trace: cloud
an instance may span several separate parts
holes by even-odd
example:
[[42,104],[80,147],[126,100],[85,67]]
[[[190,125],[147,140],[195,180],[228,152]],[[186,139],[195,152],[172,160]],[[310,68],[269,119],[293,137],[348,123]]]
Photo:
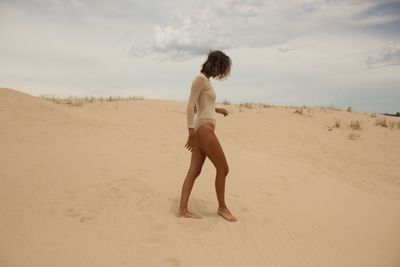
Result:
[[166,27],[156,26],[155,29],[153,41],[150,51],[140,44],[136,44],[130,49],[130,54],[137,57],[142,57],[148,55],[150,52],[158,54],[163,59],[173,58],[178,60],[181,59],[185,59],[191,56],[203,55],[210,50],[215,49],[224,49],[229,47],[221,41],[223,40],[218,39],[215,33],[216,29],[207,21],[194,21],[190,19],[183,19],[178,27],[172,27],[170,26]]
[[295,48],[284,47],[280,47],[278,48],[279,52],[280,52],[284,53],[292,51],[299,49],[300,49],[299,47]]
[[400,65],[400,43],[396,43],[392,42],[383,47],[378,55],[374,57],[368,56],[368,57],[365,62],[369,68],[373,68],[389,66],[394,65]]
[[388,14],[400,16],[400,3],[399,1],[395,1],[391,0],[393,1],[381,1],[381,2],[374,5],[363,12],[363,14],[369,16],[386,15]]
[[[165,26],[159,25],[155,25],[151,42],[135,42],[130,49],[130,55],[137,57],[143,57],[149,55],[156,55],[162,59],[184,60],[196,56],[203,55],[210,50],[215,49],[225,49],[229,47],[228,43],[224,39],[226,32],[221,25],[227,18],[221,19],[216,10],[212,8],[208,5],[204,6],[201,3],[200,6],[196,7],[197,13],[191,15],[191,10],[178,10],[174,15],[172,25]],[[221,3],[212,6],[217,6],[222,9]],[[228,13],[223,16],[229,16]]]
[[369,25],[384,24],[394,22],[400,20],[400,2],[396,1],[395,2],[391,1],[384,1],[373,5],[366,9],[361,12],[354,14],[353,19],[353,24],[362,26],[364,25],[368,26]]
[[154,25],[152,39],[134,43],[130,49],[130,55],[134,57],[143,57],[149,55],[156,55],[161,59],[182,60],[189,59],[203,54],[212,49],[230,49],[243,46],[252,47],[263,47],[286,43],[291,40],[306,35],[322,32],[333,32],[348,31],[348,28],[355,29],[362,26],[390,22],[397,16],[396,12],[389,11],[391,7],[399,5],[389,4],[378,4],[373,0],[334,1],[330,0],[298,1],[287,1],[283,2],[267,1],[222,0],[211,2],[193,2],[176,11],[173,22],[168,25]]

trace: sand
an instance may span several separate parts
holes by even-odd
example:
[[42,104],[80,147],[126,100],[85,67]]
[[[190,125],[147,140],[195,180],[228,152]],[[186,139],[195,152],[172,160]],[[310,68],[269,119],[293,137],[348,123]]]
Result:
[[[225,152],[230,169],[227,179],[226,194],[227,204],[239,221],[231,224],[216,214],[217,202],[214,187],[215,169],[208,158],[194,186],[189,203],[190,210],[205,217],[200,220],[177,217],[181,186],[190,162],[190,152],[184,147],[187,137],[185,102],[152,99],[87,103],[79,107],[60,104],[10,89],[0,89],[0,266],[285,266],[400,266],[400,130],[375,125],[376,119],[384,116],[343,110],[312,108],[303,108],[303,114],[295,113],[295,108],[279,106],[245,108],[241,106],[216,104],[231,112],[226,118],[219,114],[215,131]],[[348,126],[352,120],[361,122],[361,129],[357,130]],[[340,119],[340,128],[331,127]],[[399,118],[385,117],[397,123]]]

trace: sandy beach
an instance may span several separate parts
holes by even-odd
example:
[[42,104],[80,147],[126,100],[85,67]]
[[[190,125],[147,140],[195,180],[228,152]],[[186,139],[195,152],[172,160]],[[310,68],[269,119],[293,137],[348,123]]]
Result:
[[[217,202],[214,186],[215,169],[207,158],[200,176],[195,183],[188,207],[205,218],[199,220],[176,217],[181,187],[190,163],[190,153],[184,146],[187,140],[186,103],[182,101],[148,99],[134,100],[97,101],[79,106],[58,103],[11,89],[0,88],[0,266],[62,267],[83,266],[354,266],[400,267],[400,118],[362,112],[313,107],[292,107],[261,105],[216,104],[229,110],[229,116],[218,115],[216,133],[224,150],[230,169],[227,179],[226,194],[227,204],[239,222],[228,222],[216,214]],[[377,125],[384,117],[389,127]]]

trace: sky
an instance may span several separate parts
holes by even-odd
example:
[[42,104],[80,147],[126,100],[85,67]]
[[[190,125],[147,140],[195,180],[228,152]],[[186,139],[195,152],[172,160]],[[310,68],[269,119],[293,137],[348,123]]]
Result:
[[181,1],[173,0],[126,0],[116,1],[94,0],[0,0],[0,87],[13,88],[36,96],[51,95],[60,97],[77,96],[141,96],[147,98],[187,101],[192,81],[199,71],[210,50],[221,50],[231,57],[233,63],[230,77],[225,81],[211,80],[219,102],[226,100],[232,103],[259,102],[276,105],[352,107],[355,111],[386,113],[400,112],[400,1],[346,0],[288,0],[284,1],[254,0],[216,0],[212,1],[192,0]]

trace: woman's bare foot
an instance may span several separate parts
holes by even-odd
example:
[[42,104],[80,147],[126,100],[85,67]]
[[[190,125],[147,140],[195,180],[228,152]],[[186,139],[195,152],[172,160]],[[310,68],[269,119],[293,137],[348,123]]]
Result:
[[178,213],[178,217],[193,218],[197,219],[201,219],[202,218],[201,216],[194,213],[187,211],[183,211],[185,212],[180,212]]
[[238,220],[231,214],[231,212],[227,209],[229,208],[218,208],[218,214],[220,215],[227,220],[231,222],[234,222]]

